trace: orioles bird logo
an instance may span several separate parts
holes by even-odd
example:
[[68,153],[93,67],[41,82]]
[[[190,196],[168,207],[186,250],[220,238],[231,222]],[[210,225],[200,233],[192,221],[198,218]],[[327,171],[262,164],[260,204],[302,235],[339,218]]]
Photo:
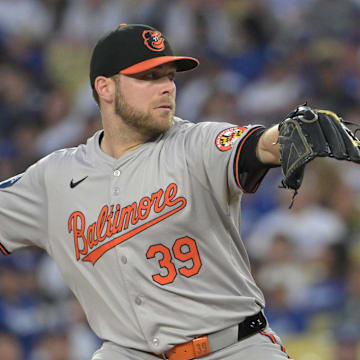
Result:
[[247,129],[246,127],[236,126],[238,127],[234,127],[226,129],[222,131],[218,134],[216,138],[215,143],[218,149],[222,151],[226,151],[231,149],[236,141]]
[[234,141],[235,139],[236,138],[240,136],[241,135],[237,134],[231,133],[233,134],[227,135],[225,134],[221,136],[220,141],[221,145],[225,145]]
[[165,41],[161,33],[162,32],[150,30],[145,30],[142,34],[144,41],[144,43],[150,50],[155,51],[163,51],[165,48],[164,40]]

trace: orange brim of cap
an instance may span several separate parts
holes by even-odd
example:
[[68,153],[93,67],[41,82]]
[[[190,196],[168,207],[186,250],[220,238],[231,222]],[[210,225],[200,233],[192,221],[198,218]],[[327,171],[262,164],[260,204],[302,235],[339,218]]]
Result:
[[190,57],[174,56],[160,56],[162,57],[157,57],[146,60],[131,66],[127,68],[120,71],[120,74],[129,75],[137,74],[142,72],[164,64],[173,62],[176,63],[177,71],[187,71],[193,69],[199,65],[199,61],[195,58]]

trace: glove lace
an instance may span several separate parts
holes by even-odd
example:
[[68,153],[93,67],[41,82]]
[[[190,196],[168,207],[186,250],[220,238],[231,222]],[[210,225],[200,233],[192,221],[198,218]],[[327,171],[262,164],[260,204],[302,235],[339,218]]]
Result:
[[356,134],[359,130],[360,132],[360,128],[358,123],[351,122],[349,121],[345,121],[342,119],[343,124],[348,125],[352,125],[357,127],[356,129],[355,127],[354,134],[356,136],[357,136]]
[[[297,189],[293,191],[293,193],[290,205],[289,205],[288,209],[291,209],[293,206],[295,199],[296,195],[297,197],[298,191]],[[277,187],[283,189],[287,189],[289,188],[285,186],[283,181],[280,183],[282,184]]]

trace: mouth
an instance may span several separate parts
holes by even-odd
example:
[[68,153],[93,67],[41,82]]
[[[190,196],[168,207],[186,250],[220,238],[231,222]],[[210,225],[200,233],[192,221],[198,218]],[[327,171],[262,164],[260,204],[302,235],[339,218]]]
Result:
[[156,109],[160,109],[169,110],[169,111],[173,109],[173,105],[171,104],[162,104],[154,108]]

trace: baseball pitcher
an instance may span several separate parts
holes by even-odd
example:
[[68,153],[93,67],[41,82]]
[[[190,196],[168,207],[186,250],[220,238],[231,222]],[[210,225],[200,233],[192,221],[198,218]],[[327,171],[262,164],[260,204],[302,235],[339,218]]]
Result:
[[74,148],[59,150],[38,161],[22,174],[0,183],[0,252],[6,256],[18,249],[32,245],[40,246],[57,262],[67,283],[83,307],[91,328],[103,341],[103,345],[93,356],[92,360],[153,360],[157,359],[186,360],[195,359],[214,360],[223,359],[272,360],[289,358],[279,337],[271,330],[263,313],[264,297],[251,275],[248,257],[240,236],[240,203],[243,192],[255,192],[269,168],[282,165],[284,177],[283,186],[295,190],[300,187],[305,164],[317,156],[328,156],[360,162],[359,141],[334,113],[300,106],[278,125],[268,129],[258,125],[239,126],[227,123],[193,123],[175,117],[175,73],[194,69],[200,63],[194,57],[174,56],[168,42],[161,32],[147,25],[122,25],[99,40],[92,53],[90,68],[90,83],[101,114],[103,128],[84,144]]

